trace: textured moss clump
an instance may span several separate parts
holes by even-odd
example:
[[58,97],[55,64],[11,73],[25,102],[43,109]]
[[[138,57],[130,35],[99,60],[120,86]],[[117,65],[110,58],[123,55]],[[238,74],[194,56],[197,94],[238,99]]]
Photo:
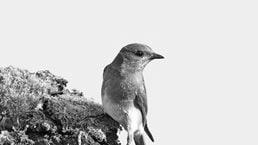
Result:
[[48,145],[63,145],[67,144],[72,145],[80,144],[101,145],[120,145],[116,134],[119,128],[119,124],[103,113],[103,109],[99,104],[95,103],[84,97],[82,93],[76,90],[69,91],[66,87],[67,81],[50,73],[49,71],[41,71],[34,73],[12,67],[5,68],[0,68],[0,145],[5,144],[10,144],[29,145],[33,144]]

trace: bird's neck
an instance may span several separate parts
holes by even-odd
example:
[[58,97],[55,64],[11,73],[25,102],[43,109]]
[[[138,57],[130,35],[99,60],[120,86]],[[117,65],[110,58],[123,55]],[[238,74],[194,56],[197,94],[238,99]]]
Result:
[[124,62],[121,66],[121,73],[124,74],[138,74],[142,73],[143,69],[139,68],[138,65],[139,64],[133,64],[130,62],[131,63]]
[[120,53],[115,57],[115,58],[111,64],[114,66],[119,67],[123,64],[123,58]]

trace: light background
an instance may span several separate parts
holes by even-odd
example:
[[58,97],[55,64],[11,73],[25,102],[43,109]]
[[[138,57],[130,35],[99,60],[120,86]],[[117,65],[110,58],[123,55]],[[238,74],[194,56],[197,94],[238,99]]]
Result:
[[165,56],[166,59],[151,62],[144,72],[148,96],[149,105],[148,124],[157,142],[153,143],[146,137],[147,144],[155,145],[258,145],[258,91],[258,71],[257,67],[258,59],[258,19],[257,0],[225,0],[207,1],[203,0],[157,1],[81,1],[55,1],[51,0],[37,1],[33,0],[21,1],[10,1],[0,1],[0,66],[3,67],[11,65],[31,71],[48,70],[55,74],[66,78],[69,82],[69,88],[75,88],[84,92],[85,96],[92,97],[100,103],[100,93],[102,78],[102,71],[105,65],[111,62],[122,47],[128,43],[137,42],[148,44],[155,51]]

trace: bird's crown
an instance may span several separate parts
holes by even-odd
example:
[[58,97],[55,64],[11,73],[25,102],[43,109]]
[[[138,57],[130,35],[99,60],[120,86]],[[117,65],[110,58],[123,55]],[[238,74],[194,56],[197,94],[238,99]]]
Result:
[[130,52],[136,55],[137,56],[141,56],[147,53],[151,53],[153,52],[151,48],[148,46],[143,44],[137,43],[131,43],[133,44],[129,44],[122,48],[120,52],[123,53]]

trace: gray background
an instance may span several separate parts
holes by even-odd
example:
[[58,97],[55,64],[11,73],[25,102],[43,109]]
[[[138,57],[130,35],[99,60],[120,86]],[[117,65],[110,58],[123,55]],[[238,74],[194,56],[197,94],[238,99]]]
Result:
[[258,145],[258,119],[257,114],[258,108],[257,89],[258,85],[257,52],[258,40],[257,1],[245,0],[227,0],[207,1],[201,0],[193,1],[189,0],[171,1],[86,1],[59,1],[47,0],[41,1],[29,0],[27,1],[0,1],[0,67],[11,65],[33,71],[45,69],[49,70],[53,73],[69,80],[69,88],[75,88],[83,91],[86,96],[91,97],[100,103],[100,91],[102,79],[102,71],[105,65],[111,62],[122,47],[128,43],[137,42],[148,44],[155,51],[165,56],[166,59],[153,62],[144,71],[149,103],[149,111],[148,118],[149,126],[157,142],[153,143],[146,137],[146,141],[150,144],[161,145],[169,144],[174,145]]

